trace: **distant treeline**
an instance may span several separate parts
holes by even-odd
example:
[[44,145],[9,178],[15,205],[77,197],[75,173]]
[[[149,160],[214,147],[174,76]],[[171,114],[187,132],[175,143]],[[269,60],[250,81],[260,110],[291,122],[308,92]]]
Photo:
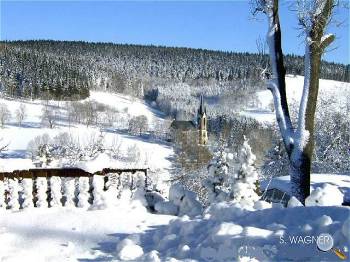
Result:
[[[88,97],[90,89],[100,89],[129,94],[140,97],[149,95],[151,99],[156,99],[155,86],[161,84],[164,88],[167,84],[182,83],[210,86],[210,83],[229,85],[234,83],[247,81],[250,85],[259,84],[262,66],[268,63],[267,55],[214,51],[199,49],[135,45],[42,40],[32,41],[0,41],[0,89],[7,95],[17,97],[39,98],[48,97],[58,99],[79,99]],[[330,79],[349,82],[349,65],[323,62],[321,69],[321,78]],[[288,54],[285,58],[285,63],[288,74],[304,75],[303,57]]]

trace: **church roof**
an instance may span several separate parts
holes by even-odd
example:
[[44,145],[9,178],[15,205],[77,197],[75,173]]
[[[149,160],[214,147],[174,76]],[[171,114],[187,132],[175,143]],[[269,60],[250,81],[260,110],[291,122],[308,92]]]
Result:
[[192,122],[194,121],[182,121],[174,120],[171,125],[171,128],[185,130],[183,131],[187,131],[191,130],[196,129],[196,127],[194,123]]

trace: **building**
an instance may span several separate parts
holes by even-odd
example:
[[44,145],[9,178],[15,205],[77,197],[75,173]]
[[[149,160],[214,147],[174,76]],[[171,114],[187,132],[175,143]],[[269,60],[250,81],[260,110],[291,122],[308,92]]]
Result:
[[199,108],[197,112],[197,122],[190,120],[185,121],[183,120],[174,120],[170,127],[173,139],[176,142],[189,143],[193,143],[195,139],[199,145],[206,145],[208,141],[207,120],[206,108],[204,102],[203,95],[200,98],[200,103]]

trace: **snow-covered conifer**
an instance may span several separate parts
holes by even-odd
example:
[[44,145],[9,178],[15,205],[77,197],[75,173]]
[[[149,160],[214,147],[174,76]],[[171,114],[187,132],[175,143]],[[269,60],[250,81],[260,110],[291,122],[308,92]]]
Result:
[[257,188],[258,174],[254,166],[254,163],[256,158],[254,154],[252,153],[251,148],[248,143],[248,140],[244,136],[244,142],[242,147],[239,153],[239,168],[237,171],[233,186],[232,187],[232,194],[235,201],[245,206],[253,206],[255,201],[259,200],[259,197],[256,192]]
[[203,185],[207,188],[208,192],[208,199],[210,203],[226,200],[229,196],[230,190],[230,183],[229,183],[231,176],[229,175],[229,171],[228,155],[225,151],[224,144],[222,140],[218,149],[214,154],[214,156],[208,167],[209,177],[204,181]]

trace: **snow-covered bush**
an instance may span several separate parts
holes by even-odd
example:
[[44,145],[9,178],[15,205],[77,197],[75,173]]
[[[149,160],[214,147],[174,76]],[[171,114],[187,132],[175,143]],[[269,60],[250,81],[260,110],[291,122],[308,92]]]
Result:
[[181,216],[186,215],[193,217],[202,214],[203,209],[201,204],[198,199],[196,194],[186,189],[180,184],[173,184],[169,190],[169,201],[156,202],[155,206],[155,210],[159,213],[167,214],[172,215],[177,215]]
[[75,164],[79,161],[85,161],[90,160],[105,151],[104,144],[104,136],[102,132],[98,134],[93,133],[83,141],[79,141],[78,139],[74,139],[72,135],[66,132],[63,132],[52,138],[47,133],[36,137],[28,143],[27,149],[31,156],[32,160],[41,162],[43,166],[49,166],[55,161],[56,165],[65,166],[71,166]]
[[23,199],[22,206],[23,209],[28,208],[34,207],[33,198],[33,180],[30,178],[24,178],[21,183],[22,185],[23,190],[22,199]]
[[62,194],[61,190],[62,184],[61,178],[56,176],[52,176],[50,179],[50,183],[51,197],[50,206],[52,207],[56,207],[61,206],[61,202]]
[[[147,206],[152,210],[155,210],[155,205],[158,203],[164,202],[165,200],[165,198],[160,193],[153,191],[151,192],[146,192],[145,194],[145,198],[147,202]],[[161,213],[164,213],[162,212],[158,211]]]
[[305,206],[325,206],[342,205],[343,201],[343,193],[337,188],[339,187],[326,183],[321,187],[318,187],[311,192],[310,196],[307,197],[305,201]]
[[19,199],[19,193],[20,187],[19,189],[18,179],[14,178],[8,180],[8,205],[11,210],[17,210],[20,208]]
[[136,163],[134,164],[139,163],[141,156],[141,152],[139,148],[135,143],[134,145],[130,146],[128,146],[125,157],[125,159],[127,162]]
[[46,177],[37,177],[36,180],[37,197],[36,206],[39,207],[48,207],[47,196],[47,189],[48,189],[47,185],[47,181]]

